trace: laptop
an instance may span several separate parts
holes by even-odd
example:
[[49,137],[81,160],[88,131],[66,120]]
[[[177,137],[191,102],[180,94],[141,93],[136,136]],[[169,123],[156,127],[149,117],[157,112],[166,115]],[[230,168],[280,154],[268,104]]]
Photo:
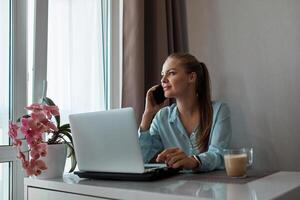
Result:
[[169,168],[164,164],[144,164],[141,149],[138,140],[138,130],[136,122],[135,115],[133,108],[123,108],[119,109],[114,109],[106,111],[91,112],[85,113],[73,114],[69,115],[69,119],[73,138],[75,152],[79,171],[73,172],[80,177],[84,178],[118,180],[122,180],[143,181],[154,180],[171,176],[177,174],[179,170]]

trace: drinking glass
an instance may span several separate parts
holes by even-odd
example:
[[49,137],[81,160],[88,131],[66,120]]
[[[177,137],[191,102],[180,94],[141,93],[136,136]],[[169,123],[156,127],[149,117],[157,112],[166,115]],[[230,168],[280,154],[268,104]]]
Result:
[[237,149],[224,149],[223,151],[225,166],[227,175],[231,177],[237,177],[242,178],[247,176],[247,167],[249,167],[252,165],[253,161],[253,148],[241,148]]

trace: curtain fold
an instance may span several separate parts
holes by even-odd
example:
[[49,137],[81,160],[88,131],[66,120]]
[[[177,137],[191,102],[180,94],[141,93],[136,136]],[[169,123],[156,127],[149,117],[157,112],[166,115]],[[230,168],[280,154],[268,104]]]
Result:
[[144,110],[145,96],[148,89],[153,85],[160,84],[160,77],[162,64],[168,55],[174,52],[187,52],[188,50],[185,0],[123,0],[123,70],[122,107],[126,107],[130,106],[134,108],[136,112],[138,123],[140,122],[142,114]]
[[168,45],[169,54],[175,52],[187,52],[188,50],[187,24],[186,9],[186,5],[184,0],[166,0],[167,9],[166,13],[167,17]]
[[107,63],[107,53],[103,52],[103,48],[106,37],[103,36],[105,26],[102,24],[107,20],[102,18],[101,6],[101,2],[97,0],[82,1],[82,0],[63,1],[59,0],[49,0],[48,35],[48,50],[47,77],[48,87],[47,96],[51,98],[60,108],[62,123],[68,122],[68,115],[71,113],[88,112],[89,111],[104,110],[105,106],[104,75],[105,63]]
[[143,104],[144,85],[145,83],[144,76],[144,14],[144,0],[123,0],[123,61],[122,84],[122,107],[133,107],[137,114],[138,123],[144,107]]

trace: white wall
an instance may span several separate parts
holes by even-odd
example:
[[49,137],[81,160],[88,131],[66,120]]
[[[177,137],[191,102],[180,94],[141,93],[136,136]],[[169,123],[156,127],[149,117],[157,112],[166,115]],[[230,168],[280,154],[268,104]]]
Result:
[[228,102],[231,108],[232,116],[233,134],[232,147],[253,146],[255,153],[255,167],[261,169],[292,170],[300,170],[300,66],[300,0],[187,0],[187,6],[190,52],[206,63],[211,74],[213,94],[214,98]]

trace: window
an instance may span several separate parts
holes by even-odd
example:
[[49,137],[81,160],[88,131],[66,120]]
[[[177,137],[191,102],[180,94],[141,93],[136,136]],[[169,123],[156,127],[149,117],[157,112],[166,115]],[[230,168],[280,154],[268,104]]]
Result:
[[8,145],[9,143],[8,137],[6,133],[7,133],[8,122],[9,118],[9,52],[10,48],[9,46],[10,34],[9,36],[10,30],[10,25],[9,20],[10,22],[10,16],[9,1],[7,0],[3,0],[1,1],[0,2],[0,25],[1,29],[0,34],[0,73],[0,128],[0,145]]
[[[7,135],[8,120],[15,120],[25,113],[24,107],[30,102],[37,101],[42,95],[42,80],[48,79],[48,94],[59,106],[63,112],[63,118],[66,122],[68,113],[97,110],[120,107],[120,60],[121,39],[120,33],[121,15],[121,0],[93,0],[89,1],[81,0],[29,0],[25,1],[13,0],[0,0],[0,7],[0,117],[0,200],[23,200],[23,179],[24,175],[14,150]],[[57,19],[56,14],[60,15]]]
[[7,160],[6,155],[3,153],[10,147],[6,146],[9,145],[9,139],[7,134],[9,115],[9,77],[10,59],[9,61],[10,53],[10,4],[8,0],[0,1],[0,26],[2,29],[0,32],[0,93],[0,152],[0,199],[8,200],[10,195],[11,189],[9,186],[10,182],[9,178],[9,174],[11,173],[9,168],[10,164]]
[[[68,122],[68,114],[73,113],[108,109],[120,107],[121,75],[121,40],[120,33],[122,30],[120,26],[121,22],[121,7],[122,1],[118,0],[92,0],[88,1],[82,0],[49,0],[48,8],[44,6],[39,6],[40,2],[36,1],[36,19],[35,56],[33,65],[35,69],[33,72],[33,101],[38,101],[43,94],[42,90],[43,80],[47,80],[47,90],[46,95],[52,99],[60,107],[62,122]],[[37,20],[44,18],[48,15],[48,20],[42,23]],[[47,41],[47,45],[39,45],[45,40]],[[47,9],[49,12],[42,12],[41,9]],[[46,33],[41,30],[48,29]]]
[[28,70],[27,77],[27,100],[28,104],[31,104],[33,101],[33,93],[32,88],[33,84],[33,80],[34,60],[34,47],[35,43],[34,40],[35,32],[34,34],[35,26],[35,0],[27,0],[27,47],[27,66]]
[[6,0],[0,0],[0,25],[1,29],[0,34],[0,110],[0,200],[23,200],[23,173],[20,167],[20,163],[16,159],[16,155],[14,150],[10,143],[7,133],[8,129],[8,120],[16,120],[17,116],[24,114],[24,107],[26,104],[26,40],[25,36],[26,28],[26,1]]
[[48,84],[47,96],[53,99],[56,104],[59,105],[63,122],[68,122],[67,118],[69,113],[92,111],[105,109],[104,83],[104,73],[105,69],[102,62],[104,58],[103,53],[103,43],[104,38],[102,34],[103,31],[101,9],[101,1],[95,0],[86,1],[82,0],[63,1],[61,0],[49,0],[48,27],[48,48],[47,77],[47,86]]
[[9,163],[7,162],[3,163],[0,163],[0,199],[7,200],[9,199]]
[[0,146],[2,146],[0,149],[0,200],[8,200],[10,191],[9,184],[10,180],[9,179],[10,170],[9,169],[9,162],[6,162],[5,155],[1,152],[8,148],[3,145],[9,145],[9,141],[7,133],[8,122],[9,118],[9,58],[9,50],[10,50],[9,46],[10,20],[10,16],[9,1],[2,0],[0,3],[0,26],[2,30],[0,32],[0,92]]
[[[34,68],[33,73],[33,101],[37,101],[44,95],[49,97],[60,107],[61,119],[62,123],[68,123],[68,115],[71,113],[94,111],[120,107],[121,103],[120,97],[121,85],[120,87],[121,67],[121,38],[120,33],[122,30],[120,26],[121,22],[121,0],[48,0],[47,6],[43,6],[41,1],[36,1],[35,50],[35,54],[33,64]],[[43,80],[47,80],[47,92],[42,90]],[[42,45],[43,41],[47,41],[47,45]],[[46,17],[47,21],[40,22]],[[68,167],[68,161],[67,159],[66,170]]]

